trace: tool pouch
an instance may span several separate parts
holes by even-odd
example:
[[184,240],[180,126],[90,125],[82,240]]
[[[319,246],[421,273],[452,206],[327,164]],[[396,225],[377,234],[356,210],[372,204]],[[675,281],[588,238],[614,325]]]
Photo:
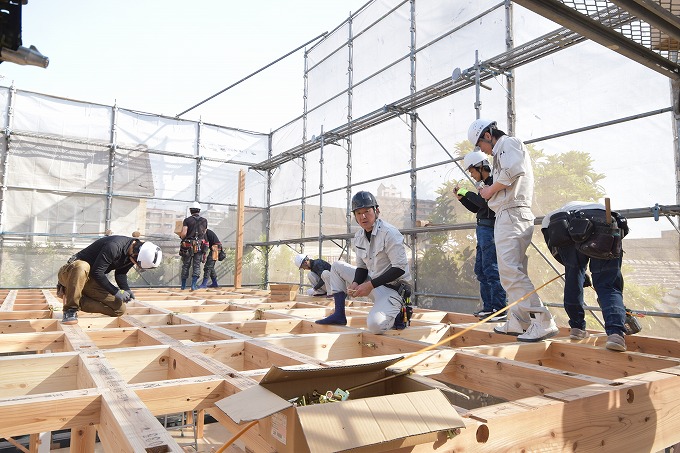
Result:
[[193,249],[192,245],[190,241],[181,241],[180,245],[179,254],[179,255],[183,257],[185,256],[189,256],[193,254]]
[[401,282],[397,290],[402,299],[402,305],[399,314],[395,318],[394,329],[398,330],[402,330],[409,326],[413,311],[410,299],[412,292],[411,286],[407,283]]
[[639,322],[630,310],[626,308],[626,314],[625,318],[624,327],[626,335],[632,335],[641,331],[642,327]]
[[546,241],[549,248],[565,246],[573,242],[569,229],[570,223],[570,215],[566,212],[559,212],[552,215],[547,230],[547,236]]
[[605,227],[597,227],[589,238],[577,246],[578,250],[585,255],[591,258],[607,260],[616,259],[620,257],[622,252],[621,231],[619,228]]
[[569,222],[568,233],[571,238],[574,242],[579,243],[588,240],[592,234],[594,229],[594,224],[590,219],[586,218],[572,218]]

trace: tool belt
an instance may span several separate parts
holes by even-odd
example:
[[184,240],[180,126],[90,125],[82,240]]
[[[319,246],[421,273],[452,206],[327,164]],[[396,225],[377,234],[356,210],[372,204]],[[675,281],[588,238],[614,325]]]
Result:
[[495,218],[478,218],[477,221],[477,225],[480,226],[494,227],[495,223]]
[[74,254],[68,259],[66,264],[70,264],[79,259],[77,255],[78,254]]
[[547,230],[543,232],[548,246],[551,251],[556,248],[574,245],[578,251],[591,258],[608,260],[620,258],[622,251],[622,238],[628,233],[627,219],[612,211],[613,220],[611,224],[606,223],[604,211],[594,209],[554,213],[551,217]]
[[184,257],[185,256],[193,256],[193,255],[203,251],[208,246],[207,241],[202,241],[194,239],[183,239],[180,244],[179,255]]
[[396,316],[393,328],[397,330],[402,330],[409,326],[413,311],[413,308],[411,304],[410,297],[412,293],[412,289],[410,284],[405,282],[400,282],[397,284],[385,284],[385,286],[397,292],[401,297],[401,308],[399,314]]

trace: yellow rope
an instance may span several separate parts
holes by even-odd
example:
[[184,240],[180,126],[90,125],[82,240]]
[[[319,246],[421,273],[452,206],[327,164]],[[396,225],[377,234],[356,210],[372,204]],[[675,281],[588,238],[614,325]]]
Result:
[[454,339],[487,322],[492,318],[507,311],[512,307],[519,303],[554,281],[562,277],[565,274],[560,274],[537,288],[526,294],[519,299],[510,304],[476,323],[442,340],[435,344],[430,345],[405,357],[395,364],[395,365],[427,351],[435,348]]
[[218,449],[216,453],[222,453],[250,428],[258,423],[258,420],[253,420],[255,421],[250,422],[235,435],[225,443],[222,447]]

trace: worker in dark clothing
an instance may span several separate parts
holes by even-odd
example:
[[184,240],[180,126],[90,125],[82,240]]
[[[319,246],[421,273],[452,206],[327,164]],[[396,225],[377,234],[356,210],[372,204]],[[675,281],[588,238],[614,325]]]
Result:
[[309,270],[308,279],[312,287],[307,292],[308,295],[315,296],[332,296],[332,292],[330,286],[330,276],[331,264],[322,259],[310,259],[306,254],[297,254],[294,259],[295,266],[302,270]]
[[[123,315],[126,308],[125,303],[134,298],[127,281],[127,273],[135,264],[139,271],[157,267],[162,261],[162,250],[151,242],[144,242],[136,238],[121,236],[108,236],[99,239],[71,257],[65,265],[60,268],[58,276],[57,294],[64,298],[64,313],[62,323],[67,324],[77,324],[78,320],[77,314],[78,310],[93,313],[100,313],[115,317]],[[118,286],[114,286],[106,276],[110,271],[115,271],[115,280]]]
[[[477,214],[477,222],[476,233],[477,241],[474,271],[480,285],[480,294],[483,306],[480,310],[474,313],[478,317],[485,318],[507,306],[507,298],[506,293],[500,282],[496,252],[494,233],[495,213],[490,209],[486,200],[478,194],[455,185],[454,191],[458,199],[468,210]],[[490,165],[486,155],[480,151],[472,151],[465,156],[463,167],[469,172],[471,177],[476,181],[477,187],[489,186],[493,184]],[[489,319],[494,322],[507,320],[507,315],[504,313]]]
[[200,276],[201,265],[203,261],[204,252],[208,247],[208,243],[206,239],[207,223],[207,219],[200,216],[201,207],[198,202],[193,202],[189,209],[191,215],[184,219],[182,229],[179,235],[182,240],[179,253],[182,258],[181,283],[181,290],[186,289],[186,284],[191,268],[192,272],[191,291],[198,289],[197,283]]
[[[203,280],[199,287],[200,288],[218,288],[217,275],[215,269],[215,262],[219,260],[220,261],[224,259],[224,254],[220,240],[212,230],[208,229],[206,231],[206,239],[208,242],[209,248],[206,255],[203,273]],[[208,286],[208,281],[209,277],[213,282]]]

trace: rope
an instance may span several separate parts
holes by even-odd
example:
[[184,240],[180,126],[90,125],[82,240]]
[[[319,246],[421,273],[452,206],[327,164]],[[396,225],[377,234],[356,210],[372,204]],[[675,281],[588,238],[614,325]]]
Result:
[[230,439],[221,447],[215,452],[217,453],[222,453],[231,445],[242,435],[249,429],[254,426],[258,423],[258,420],[253,420],[255,421],[250,422],[235,435]]
[[498,311],[490,315],[476,323],[442,340],[435,344],[430,345],[405,357],[395,364],[396,365],[413,357],[442,345],[487,322],[494,317],[505,312],[511,308],[535,293],[549,284],[562,277],[565,274],[560,274],[515,301]]

